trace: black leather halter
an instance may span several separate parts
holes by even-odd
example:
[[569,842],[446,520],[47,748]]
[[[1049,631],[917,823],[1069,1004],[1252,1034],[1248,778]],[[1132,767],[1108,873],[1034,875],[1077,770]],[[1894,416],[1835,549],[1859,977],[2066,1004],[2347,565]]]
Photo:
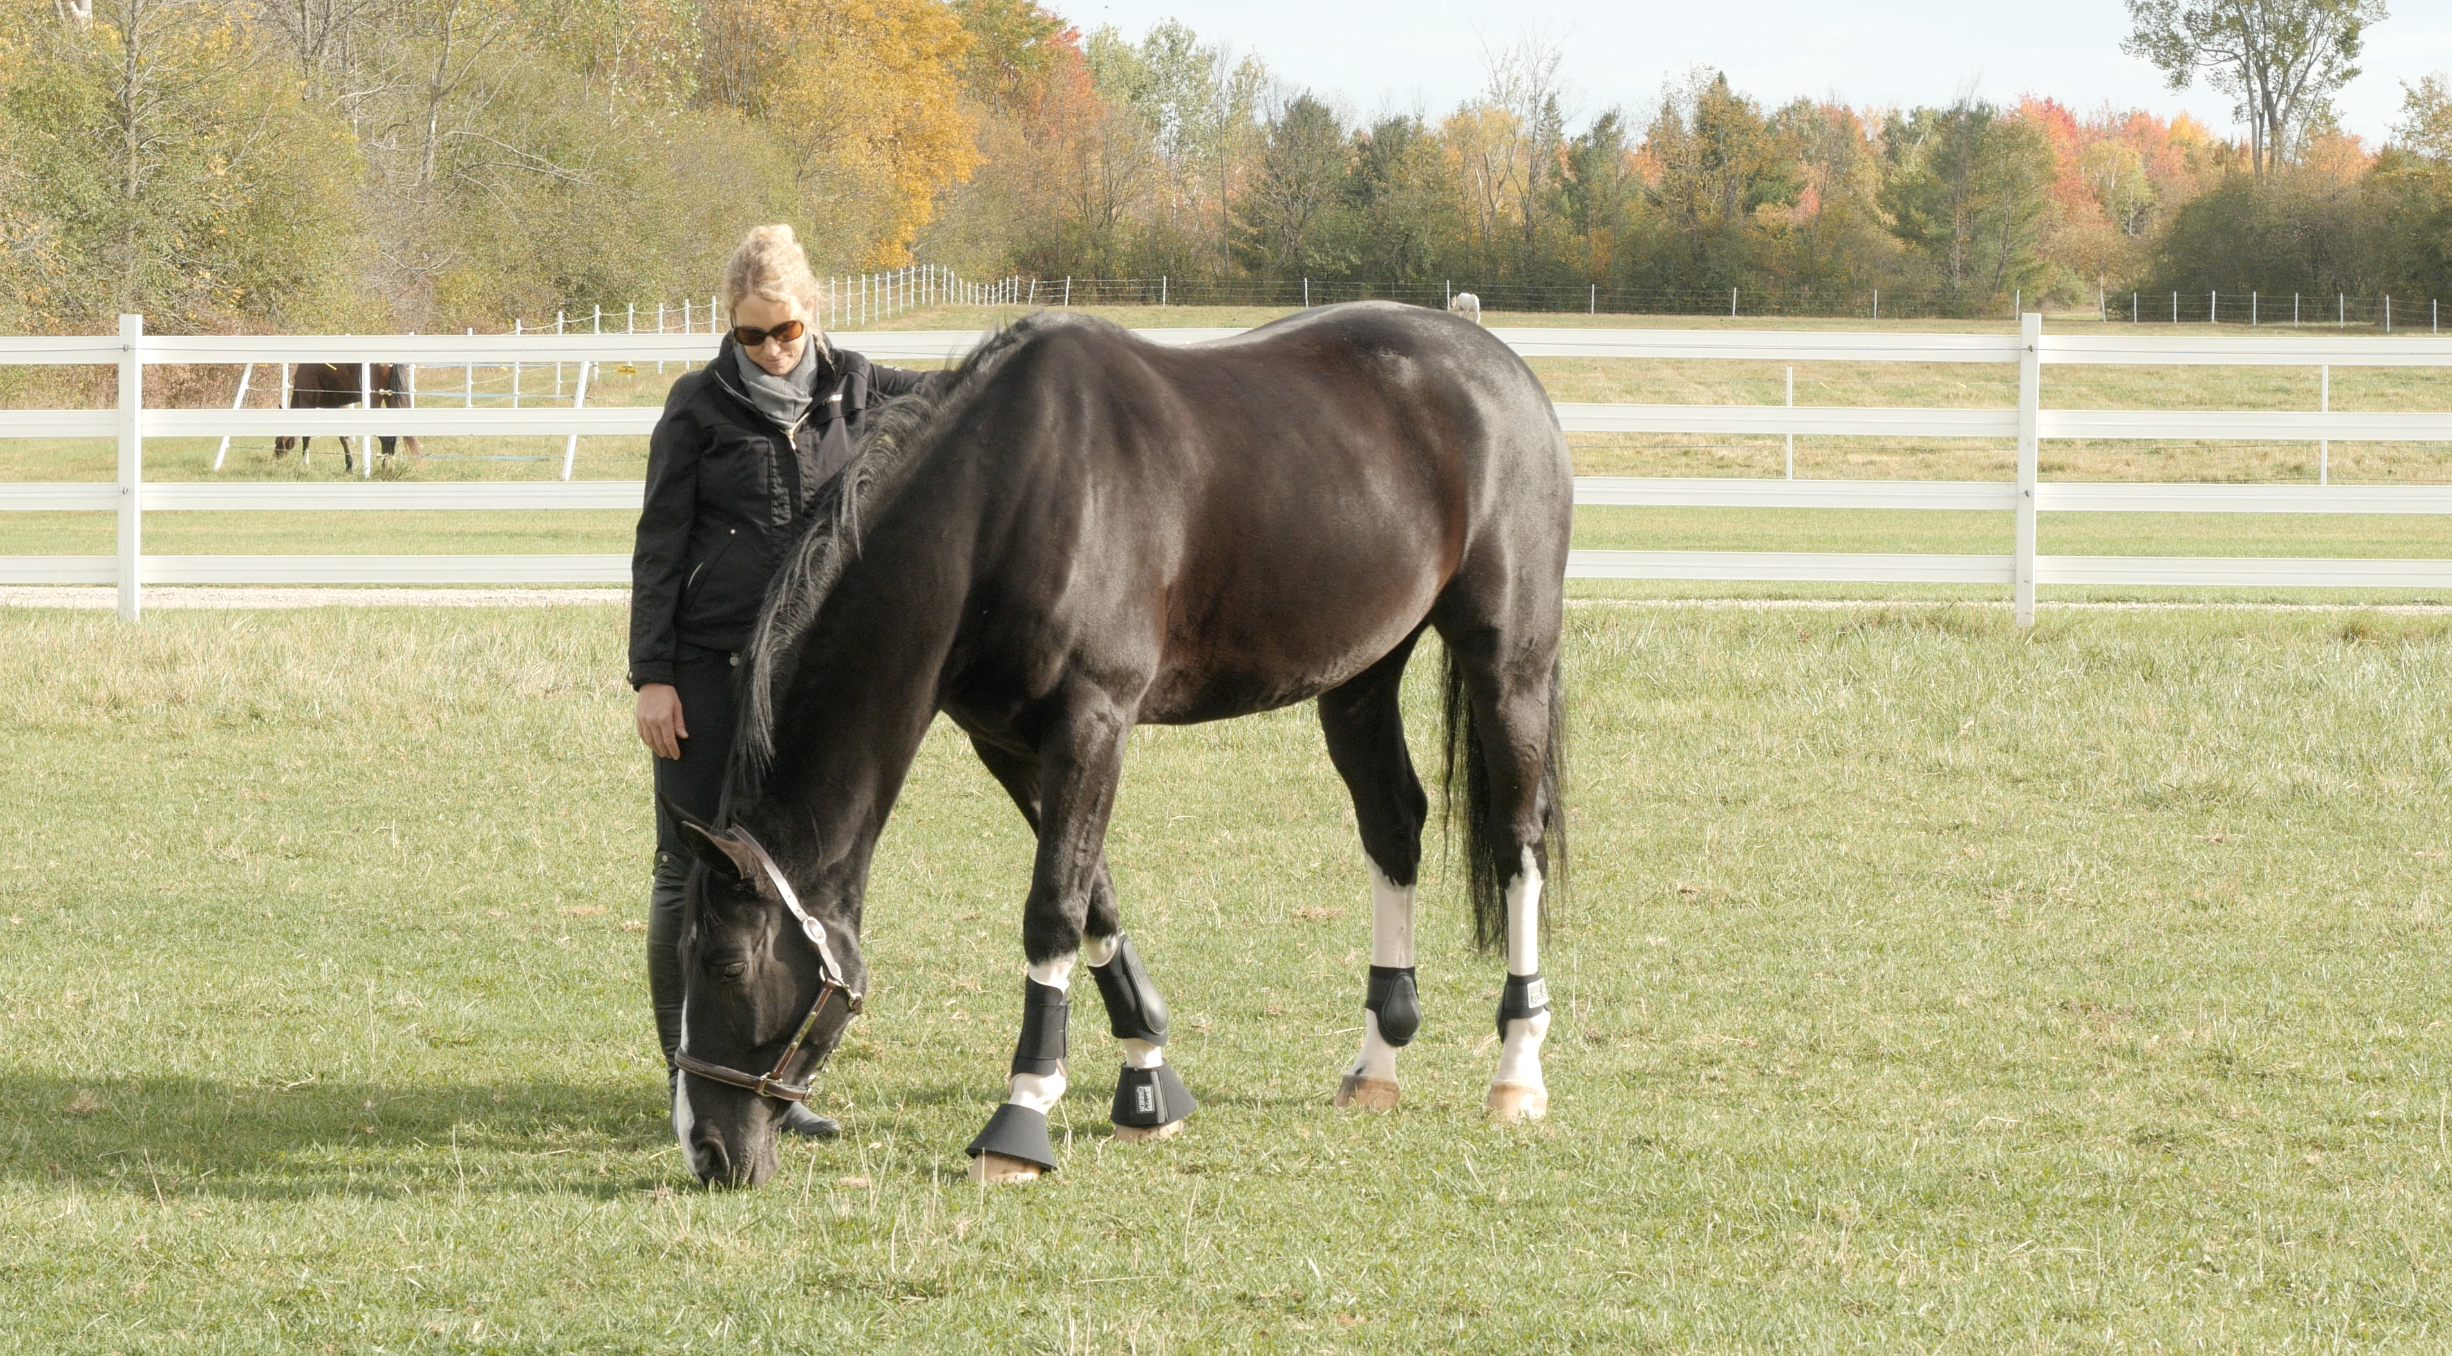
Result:
[[[822,926],[804,908],[787,879],[765,849],[743,828],[736,826],[729,830],[734,840],[747,847],[817,953],[822,967],[819,992],[792,1038],[767,1074],[757,1075],[700,1059],[680,1049],[673,1060],[680,1071],[751,1092],[758,1096],[793,1103],[805,1102],[812,1093],[812,1084],[854,1016],[863,1009],[863,996],[845,983]],[[791,1066],[804,1052],[813,1052],[813,1062],[800,1082],[786,1078]],[[830,1008],[839,1014],[828,1022]]]

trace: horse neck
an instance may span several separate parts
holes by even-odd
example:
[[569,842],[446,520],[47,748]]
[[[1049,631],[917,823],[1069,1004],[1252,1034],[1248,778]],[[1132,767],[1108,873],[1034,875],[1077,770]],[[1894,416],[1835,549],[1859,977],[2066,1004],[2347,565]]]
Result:
[[795,669],[777,698],[771,757],[752,803],[735,807],[733,817],[767,843],[796,886],[857,902],[871,852],[936,711],[938,685],[961,611],[961,590],[925,567],[906,570],[866,549],[819,611]]

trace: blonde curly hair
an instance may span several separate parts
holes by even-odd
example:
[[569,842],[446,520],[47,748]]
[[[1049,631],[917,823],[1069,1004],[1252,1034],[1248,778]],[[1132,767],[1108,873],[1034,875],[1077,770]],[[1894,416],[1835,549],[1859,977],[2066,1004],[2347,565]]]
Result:
[[742,299],[752,295],[774,302],[797,302],[813,323],[820,313],[821,289],[791,225],[778,223],[753,227],[730,255],[724,269],[724,289],[727,311],[735,311]]

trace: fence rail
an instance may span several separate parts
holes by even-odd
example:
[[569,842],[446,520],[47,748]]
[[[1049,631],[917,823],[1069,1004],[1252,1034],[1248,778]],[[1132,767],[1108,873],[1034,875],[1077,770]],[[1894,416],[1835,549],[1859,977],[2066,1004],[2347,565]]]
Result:
[[[2021,625],[2030,623],[2038,584],[2452,588],[2452,560],[2044,556],[2035,549],[2037,512],[2452,514],[2452,486],[2225,485],[2041,482],[2038,445],[2049,438],[2452,442],[2452,413],[2053,410],[2041,408],[2039,369],[2052,364],[2452,367],[2452,340],[2369,336],[2045,335],[2031,313],[2017,335],[1499,328],[1492,332],[1525,357],[1772,362],[2016,363],[2021,403],[2010,409],[1558,404],[1568,431],[2016,439],[2017,479],[2003,482],[1846,481],[1591,477],[1576,481],[1576,503],[1594,506],[1874,509],[2012,512],[2017,546],[2009,555],[1575,550],[1568,573],[1581,578],[2010,585]],[[632,481],[490,482],[438,484],[145,482],[141,469],[144,438],[259,435],[598,436],[648,433],[661,413],[656,408],[144,409],[143,369],[164,364],[379,361],[445,366],[707,360],[710,336],[648,333],[450,336],[146,336],[138,317],[125,317],[118,337],[0,337],[0,364],[105,364],[119,369],[117,409],[0,411],[0,438],[116,438],[121,476],[113,483],[0,485],[0,510],[116,512],[121,544],[116,556],[0,556],[0,584],[117,584],[124,616],[139,615],[143,584],[626,583],[627,555],[393,556],[164,556],[142,552],[144,511],[638,510],[642,487]],[[840,341],[875,358],[905,361],[956,359],[981,337],[970,330],[844,332]],[[1164,328],[1139,331],[1148,340],[1177,345],[1232,338],[1235,329]]]

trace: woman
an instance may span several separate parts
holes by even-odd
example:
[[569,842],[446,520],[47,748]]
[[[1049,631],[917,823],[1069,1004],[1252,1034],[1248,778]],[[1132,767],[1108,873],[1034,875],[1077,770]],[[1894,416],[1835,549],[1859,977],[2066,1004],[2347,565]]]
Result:
[[[653,756],[656,795],[707,821],[716,820],[735,723],[734,672],[783,549],[783,530],[852,457],[853,434],[870,403],[917,388],[924,374],[873,365],[859,354],[834,349],[815,326],[819,287],[789,225],[768,225],[751,230],[725,265],[724,290],[733,326],[711,364],[676,381],[652,440],[634,557],[629,679],[637,692],[636,729]],[[689,856],[675,823],[660,810],[647,936],[650,991],[669,1080],[679,1043],[683,980],[677,949]],[[790,1103],[783,1129],[815,1138],[836,1135],[837,1123]]]

